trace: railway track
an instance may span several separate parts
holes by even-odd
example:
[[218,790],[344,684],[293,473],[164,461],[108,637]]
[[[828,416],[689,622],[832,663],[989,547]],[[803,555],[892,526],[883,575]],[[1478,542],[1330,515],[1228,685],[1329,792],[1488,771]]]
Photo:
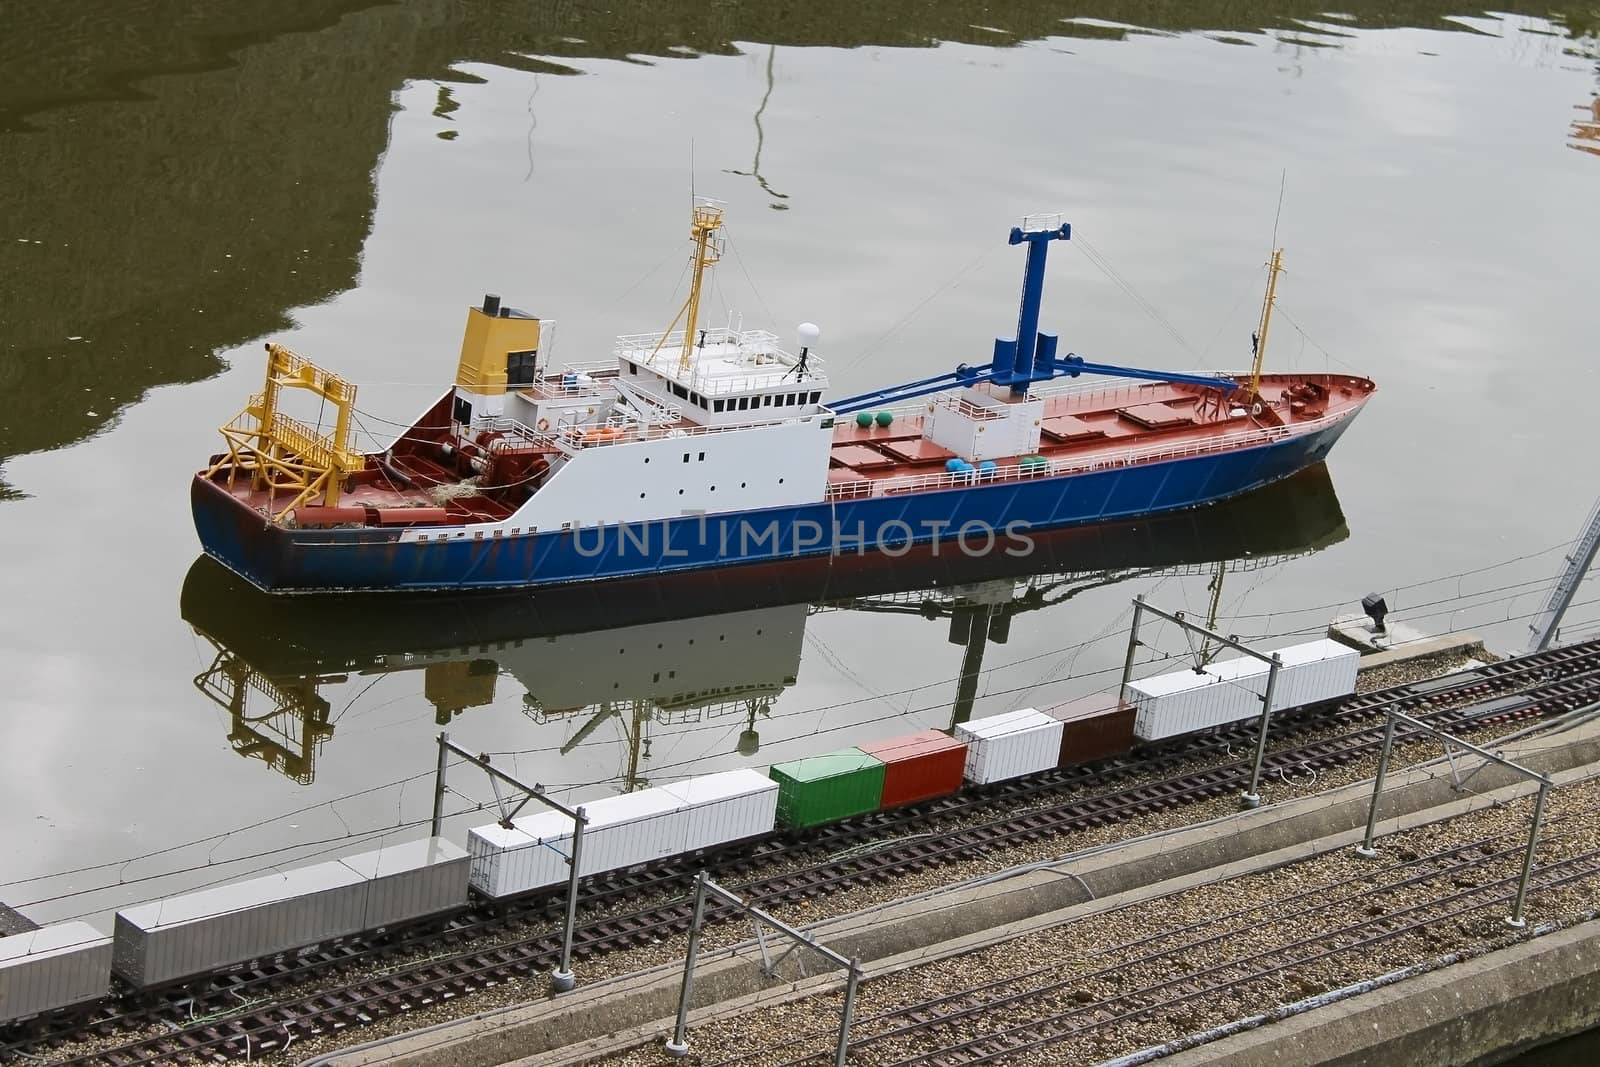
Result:
[[[99,1047],[54,1062],[116,1066],[257,1057],[309,1036],[350,1028],[546,970],[556,962],[559,934],[542,924],[556,920],[560,896],[544,894],[506,904],[474,906],[444,922],[337,945],[274,966],[216,978],[156,996],[125,995],[84,1020],[64,1021],[0,1047],[0,1060],[15,1052],[33,1056],[89,1038]],[[1077,829],[1098,826],[1239,791],[1249,771],[1242,754],[1254,738],[1255,724],[1246,725],[1089,767],[1065,768],[889,812],[881,812],[806,833],[781,832],[692,859],[672,860],[621,876],[603,876],[585,883],[583,902],[588,910],[684,896],[694,873],[705,867],[726,883],[739,883],[747,898],[769,905],[813,897]],[[1327,769],[1365,756],[1381,746],[1383,716],[1393,707],[1445,729],[1467,729],[1562,713],[1600,699],[1599,639],[1481,667],[1458,674],[1275,715],[1265,772],[1284,775]],[[573,945],[579,959],[630,948],[688,929],[688,905],[678,898],[579,924]],[[338,972],[391,964],[383,975],[337,984]],[[1221,765],[1185,770],[1186,765],[1220,756]],[[307,983],[333,980],[328,988],[307,994]],[[1310,736],[1336,728],[1355,727],[1333,736]],[[133,1033],[159,1027],[155,1037]]]
[[[962,1067],[1011,1059],[1066,1041],[1093,1041],[1139,1022],[1172,1017],[1197,1002],[1248,995],[1249,987],[1294,969],[1363,954],[1385,942],[1421,932],[1434,924],[1462,921],[1515,895],[1516,874],[1464,886],[1489,863],[1518,860],[1524,846],[1514,835],[1483,839],[1413,860],[1371,878],[1325,883],[1274,902],[1101,949],[1094,956],[1118,958],[1099,967],[1064,975],[1059,964],[1009,975],[976,989],[934,997],[853,1021],[850,1051],[891,1067]],[[1531,883],[1540,890],[1600,876],[1600,850],[1592,850],[1542,866]],[[1257,936],[1267,922],[1291,934],[1261,948]],[[782,1067],[828,1062],[832,1053],[816,1052],[787,1061]],[[1401,894],[1399,907],[1379,908],[1372,901]],[[719,1060],[713,1067],[728,1067],[743,1061],[740,1057]],[[818,1031],[810,1035],[828,1041],[833,1032]],[[1243,951],[1228,950],[1236,942],[1247,945]]]

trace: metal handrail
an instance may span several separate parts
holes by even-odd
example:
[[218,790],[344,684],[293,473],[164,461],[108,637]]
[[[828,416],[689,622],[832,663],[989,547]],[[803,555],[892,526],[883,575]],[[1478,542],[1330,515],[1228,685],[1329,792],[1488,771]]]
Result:
[[1243,444],[1267,444],[1310,433],[1347,416],[1341,414],[1279,427],[1265,427],[1177,445],[1156,445],[1076,458],[1068,457],[1025,467],[1020,464],[981,471],[975,470],[904,476],[899,478],[841,483],[828,486],[826,500],[862,498],[909,492],[922,492],[983,482],[1022,480],[1130,466],[1155,461],[1231,450]]
[[1004,417],[1006,412],[992,408],[988,408],[975,404],[956,393],[936,394],[932,404],[951,409],[963,417],[978,421],[990,421]]
[[[725,426],[647,426],[641,423],[622,424],[613,418],[598,426],[560,426],[551,431],[538,431],[510,417],[502,417],[489,424],[493,430],[513,433],[535,444],[546,444],[570,452],[574,446],[581,448],[672,438],[691,438],[751,429],[766,425],[809,423],[832,414],[825,411],[759,423],[747,423]],[[585,431],[615,429],[615,434],[585,438]]]
[[[706,396],[715,396],[769,387],[788,377],[799,363],[798,358],[780,347],[777,335],[761,330],[742,331],[720,327],[704,330],[705,346],[731,345],[738,355],[764,355],[772,357],[780,369],[771,373],[743,375],[733,379],[714,379],[695,366],[686,378],[666,372],[664,376],[680,385]],[[684,344],[684,330],[665,334],[655,333],[630,334],[617,337],[614,351],[620,356],[681,351]],[[825,360],[815,355],[807,355],[807,388],[827,389],[827,380],[821,369]]]

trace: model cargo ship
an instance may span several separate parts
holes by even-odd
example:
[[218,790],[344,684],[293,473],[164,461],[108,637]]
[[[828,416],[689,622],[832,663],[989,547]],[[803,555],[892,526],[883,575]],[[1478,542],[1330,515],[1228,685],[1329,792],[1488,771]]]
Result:
[[[1028,250],[1016,338],[996,340],[990,361],[858,396],[831,400],[815,327],[802,323],[797,356],[769,332],[701,325],[700,299],[706,272],[721,257],[721,207],[703,200],[693,208],[690,296],[666,332],[619,336],[610,360],[553,365],[550,323],[489,296],[469,311],[454,385],[381,451],[360,452],[349,445],[356,388],[278,345],[269,344],[265,387],[222,432],[228,447],[195,476],[190,496],[204,551],[265,591],[526,589],[841,554],[894,556],[931,543],[970,555],[1028,552],[1034,531],[1169,512],[1227,498],[1293,474],[1324,458],[1376,388],[1368,378],[1328,374],[1262,375],[1279,262],[1275,251],[1250,373],[1197,375],[1097,364],[1058,350],[1057,337],[1038,330],[1047,251],[1071,229],[1054,217],[1026,219],[1008,238]],[[280,409],[287,389],[309,390],[331,411],[331,433],[292,419]]]

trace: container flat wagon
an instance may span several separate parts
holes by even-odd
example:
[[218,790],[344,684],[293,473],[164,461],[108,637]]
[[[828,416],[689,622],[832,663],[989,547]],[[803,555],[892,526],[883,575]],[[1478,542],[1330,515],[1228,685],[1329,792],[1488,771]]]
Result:
[[663,786],[663,790],[679,800],[685,812],[685,852],[691,853],[712,846],[725,844],[771,832],[774,826],[780,785],[768,776],[748,767],[689,779]]
[[434,915],[466,904],[466,853],[459,846],[438,837],[262,876],[120,910],[115,921],[113,971],[135,988],[147,988],[282,958],[302,950],[373,930]]
[[[780,786],[776,780],[751,769],[738,769],[597,800],[582,806],[587,820],[580,857],[580,877],[614,871],[767,833],[773,830]],[[570,878],[574,820],[551,810],[513,820],[510,826],[495,824],[471,828],[468,832],[472,889],[493,900],[562,884]]]
[[[1265,661],[1246,656],[1129,682],[1128,691],[1136,710],[1134,733],[1140,740],[1156,742],[1260,716],[1270,667]],[[1359,651],[1325,639],[1290,646],[1276,651],[1281,663],[1273,696],[1273,711],[1323,702],[1350,695],[1354,690],[1359,664]]]
[[885,774],[884,762],[856,747],[772,765],[768,773],[780,786],[776,817],[783,826],[797,828],[818,825],[878,810],[882,803]]
[[1042,711],[1063,724],[1058,766],[1069,766],[1127,754],[1137,743],[1134,732],[1135,708],[1112,694],[1091,694]]
[[955,726],[955,737],[968,745],[964,777],[973,784],[988,784],[1054,768],[1059,765],[1063,723],[1031,707],[1002,714],[969,721]]
[[0,938],[0,1028],[41,1015],[91,1003],[104,997],[109,981],[112,956],[112,939],[87,922],[63,922]]
[[941,731],[931,729],[913,734],[864,744],[857,747],[884,764],[884,782],[878,807],[889,808],[951,794],[961,789],[968,746]]
[[[1359,667],[1360,653],[1356,649],[1328,639],[1291,646],[1277,652],[1281,662],[1273,696],[1273,711],[1315,703],[1353,692]],[[1206,672],[1263,699],[1270,668],[1268,664],[1254,657],[1240,657],[1207,665]],[[1245,716],[1259,714],[1258,702]]]

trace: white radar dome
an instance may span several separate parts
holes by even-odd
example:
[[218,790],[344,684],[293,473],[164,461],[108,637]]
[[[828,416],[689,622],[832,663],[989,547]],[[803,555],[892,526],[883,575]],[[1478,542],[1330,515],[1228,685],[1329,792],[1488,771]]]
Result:
[[802,347],[808,348],[816,345],[820,337],[821,330],[816,324],[809,322],[803,322],[797,328],[798,339]]

